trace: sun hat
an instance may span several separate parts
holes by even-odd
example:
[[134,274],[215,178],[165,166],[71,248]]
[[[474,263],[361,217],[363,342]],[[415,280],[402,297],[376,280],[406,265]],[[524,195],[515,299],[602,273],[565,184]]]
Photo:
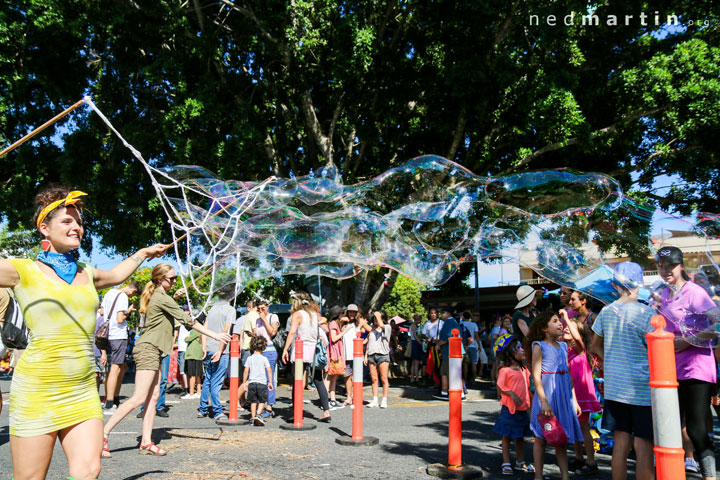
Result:
[[495,342],[493,348],[493,353],[496,357],[510,345],[517,337],[511,334],[503,334],[498,337]]
[[518,303],[515,307],[516,310],[524,307],[530,304],[535,296],[536,290],[531,287],[527,285],[521,285],[516,292]]

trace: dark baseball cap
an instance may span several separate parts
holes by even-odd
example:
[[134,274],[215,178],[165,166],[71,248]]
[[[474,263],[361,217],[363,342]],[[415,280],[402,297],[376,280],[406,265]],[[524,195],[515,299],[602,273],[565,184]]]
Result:
[[657,251],[656,256],[656,261],[664,261],[670,264],[684,264],[683,256],[683,252],[679,248],[672,246],[664,246]]
[[340,317],[344,312],[343,308],[339,306],[336,305],[330,308],[330,319],[336,319]]

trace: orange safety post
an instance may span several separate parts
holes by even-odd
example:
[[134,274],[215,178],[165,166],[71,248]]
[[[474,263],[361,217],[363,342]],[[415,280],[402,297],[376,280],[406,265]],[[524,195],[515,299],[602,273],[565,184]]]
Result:
[[294,343],[294,388],[293,419],[293,424],[281,424],[280,428],[287,430],[310,430],[316,428],[316,425],[304,425],[303,420],[303,402],[304,380],[303,342],[298,335]]
[[427,467],[427,474],[443,478],[478,478],[484,476],[482,471],[462,464],[462,395],[463,391],[462,372],[462,340],[459,336],[459,329],[452,329],[452,337],[448,339],[449,347],[449,366],[448,373],[449,387],[448,391],[449,403],[449,430],[448,465],[432,464]]
[[240,358],[239,335],[233,335],[230,344],[230,396],[229,417],[224,420],[216,420],[216,423],[222,425],[235,425],[241,423],[238,419],[238,407],[239,373],[240,369],[239,362]]
[[676,368],[674,346],[674,335],[664,330],[666,322],[663,316],[655,315],[651,322],[655,330],[647,334],[650,377],[651,397],[654,428],[654,448],[656,463],[657,480],[685,480],[684,451],[682,447],[681,427],[677,389],[678,385],[676,374]]
[[336,438],[336,443],[348,446],[369,446],[377,444],[380,441],[375,437],[363,437],[363,380],[363,340],[360,332],[356,332],[356,337],[353,341],[353,401],[352,424],[352,434],[351,438],[343,437]]

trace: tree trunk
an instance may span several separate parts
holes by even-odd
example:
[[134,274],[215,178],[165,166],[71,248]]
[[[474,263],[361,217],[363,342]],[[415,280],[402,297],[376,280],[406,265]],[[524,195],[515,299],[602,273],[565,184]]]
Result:
[[388,269],[387,280],[382,282],[371,299],[368,306],[368,311],[373,311],[379,309],[385,302],[391,293],[397,278],[398,274],[397,270]]

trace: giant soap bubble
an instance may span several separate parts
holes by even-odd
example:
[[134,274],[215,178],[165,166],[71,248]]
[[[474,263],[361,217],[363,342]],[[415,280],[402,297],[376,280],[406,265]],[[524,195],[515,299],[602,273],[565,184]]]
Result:
[[[449,160],[433,155],[421,156],[362,183],[345,185],[338,171],[331,166],[309,175],[287,179],[271,177],[261,182],[223,180],[201,167],[181,165],[160,170],[148,164],[137,150],[128,144],[90,100],[89,104],[141,162],[150,175],[171,226],[180,272],[209,301],[215,290],[232,283],[238,291],[255,280],[292,274],[321,275],[337,279],[349,278],[365,270],[387,266],[425,285],[438,285],[450,278],[464,259],[502,257],[535,270],[541,276],[610,304],[619,297],[618,287],[631,287],[614,277],[612,266],[605,259],[610,252],[615,261],[634,259],[651,269],[655,251],[662,246],[675,244],[688,253],[687,270],[716,288],[720,277],[708,241],[719,244],[719,216],[705,212],[686,220],[642,204],[623,192],[618,182],[606,175],[559,170],[528,172],[502,177],[482,177]],[[710,314],[703,328],[690,327],[686,318],[675,318],[680,333],[696,344],[706,344],[705,336],[713,336],[717,319]],[[649,299],[652,291],[643,287],[639,297]],[[198,281],[208,275],[212,279],[204,289]]]

